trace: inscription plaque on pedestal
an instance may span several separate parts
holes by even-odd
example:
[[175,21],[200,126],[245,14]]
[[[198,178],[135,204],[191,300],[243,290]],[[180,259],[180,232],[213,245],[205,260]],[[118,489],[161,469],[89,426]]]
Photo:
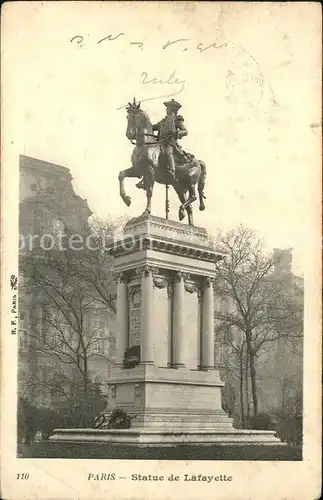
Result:
[[129,305],[130,309],[129,313],[129,346],[136,346],[140,345],[140,332],[141,310],[141,293],[140,286],[132,286],[129,290],[130,298]]

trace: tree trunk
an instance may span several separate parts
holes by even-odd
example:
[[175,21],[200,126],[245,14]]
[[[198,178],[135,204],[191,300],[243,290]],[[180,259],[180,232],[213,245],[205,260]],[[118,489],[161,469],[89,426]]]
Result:
[[85,352],[82,354],[84,355],[83,368],[83,372],[84,390],[84,394],[87,394],[88,390],[88,385],[89,381],[88,374],[88,364],[87,353]]
[[247,351],[249,359],[250,376],[251,388],[253,404],[253,410],[254,416],[257,416],[258,412],[258,397],[257,393],[256,374],[253,351],[252,352],[251,337],[251,331],[246,331],[246,339]]
[[240,366],[240,406],[241,420],[241,424],[243,428],[245,427],[245,423],[244,404],[243,383],[243,360],[242,351],[240,354],[239,364]]
[[254,416],[257,416],[258,412],[258,399],[256,381],[256,372],[254,364],[254,359],[253,354],[249,353],[249,358],[250,374],[251,386],[252,396],[253,402]]
[[246,411],[247,421],[249,425],[250,417],[250,413],[249,394],[249,362],[248,349],[246,349],[245,371],[245,383],[246,403]]

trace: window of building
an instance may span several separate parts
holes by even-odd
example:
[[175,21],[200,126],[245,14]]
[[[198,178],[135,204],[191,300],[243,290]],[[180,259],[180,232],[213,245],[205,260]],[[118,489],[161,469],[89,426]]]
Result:
[[61,333],[62,338],[65,339],[66,342],[69,343],[72,337],[72,333],[70,325],[62,324],[58,326]]
[[51,344],[53,348],[62,353],[66,351],[66,344],[65,344],[61,334],[61,333],[57,331],[53,334]]
[[27,330],[25,329],[20,329],[18,330],[19,338],[19,347],[22,348],[27,348],[28,346],[28,339]]
[[97,332],[98,333],[104,334],[105,326],[105,325],[104,321],[100,320],[97,320],[93,321],[93,327]]
[[48,381],[48,371],[46,367],[42,366],[41,368],[40,366],[39,372],[40,380],[45,383]]
[[232,342],[234,337],[232,327],[227,327],[224,332],[224,333],[223,337],[225,342]]
[[20,311],[19,314],[19,328],[25,330],[23,329],[27,329],[27,313],[24,311]]
[[105,322],[101,320],[94,320],[92,323],[92,330],[93,336],[92,341],[93,351],[102,354],[105,352],[106,348],[106,342],[107,330]]
[[220,312],[224,313],[228,313],[229,311],[229,300],[226,298],[222,298],[220,302]]
[[57,219],[53,219],[51,225],[51,229],[53,236],[65,235],[64,234],[64,224],[61,220]]
[[105,339],[101,339],[100,348],[101,350],[102,351],[100,352],[104,354],[106,349],[107,340]]
[[103,354],[105,351],[105,343],[106,345],[105,339],[101,338],[94,340],[93,347],[93,351],[97,353]]
[[60,345],[60,341],[59,337],[57,333],[54,333],[52,337],[52,341],[51,343],[53,348],[58,348]]
[[100,341],[98,340],[96,340],[93,345],[93,351],[96,353],[100,353]]
[[216,342],[215,345],[215,365],[218,369],[224,366],[224,348],[223,343],[219,342]]
[[43,338],[46,342],[50,343],[53,347],[58,348],[63,352],[68,349],[68,345],[73,346],[73,331],[70,325],[68,324],[66,319],[60,311],[52,307],[48,307],[44,309],[43,320]]
[[59,389],[55,388],[52,388],[50,392],[51,392],[51,397],[54,399],[58,399],[60,397],[60,393]]

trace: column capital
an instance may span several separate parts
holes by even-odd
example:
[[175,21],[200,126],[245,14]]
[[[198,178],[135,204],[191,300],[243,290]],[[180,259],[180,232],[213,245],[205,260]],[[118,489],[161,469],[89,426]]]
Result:
[[126,273],[124,272],[118,272],[114,274],[114,276],[117,282],[124,283],[127,281],[126,278]]
[[210,277],[209,276],[205,278],[204,283],[205,287],[208,288],[212,286],[213,287],[214,285],[215,279],[216,278]]
[[198,292],[199,286],[198,282],[194,279],[193,280],[192,275],[188,274],[185,274],[184,282],[184,286],[186,291],[191,294],[197,292]]
[[141,267],[140,266],[137,270],[136,268],[136,274],[142,276],[148,277],[150,275],[154,276],[155,275],[158,273],[159,273],[159,268],[157,267],[146,265]]
[[161,289],[165,288],[165,287],[168,283],[168,281],[166,277],[161,277],[153,276],[153,282],[155,287]]
[[185,280],[189,279],[190,275],[187,273],[181,272],[183,271],[177,271],[175,274],[175,281],[178,282],[182,280],[185,282]]

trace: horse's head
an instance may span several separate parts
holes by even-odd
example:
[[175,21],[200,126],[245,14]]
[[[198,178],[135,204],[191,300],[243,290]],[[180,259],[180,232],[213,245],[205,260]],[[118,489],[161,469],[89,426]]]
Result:
[[131,141],[136,140],[138,141],[140,137],[143,137],[146,131],[152,132],[152,127],[148,116],[140,107],[140,102],[136,103],[135,97],[132,103],[129,102],[127,108],[127,127],[126,134],[127,138]]
[[127,108],[127,126],[126,135],[129,140],[133,140],[136,139],[138,127],[138,115],[140,112],[140,102],[136,103],[135,97],[132,103],[129,102]]

